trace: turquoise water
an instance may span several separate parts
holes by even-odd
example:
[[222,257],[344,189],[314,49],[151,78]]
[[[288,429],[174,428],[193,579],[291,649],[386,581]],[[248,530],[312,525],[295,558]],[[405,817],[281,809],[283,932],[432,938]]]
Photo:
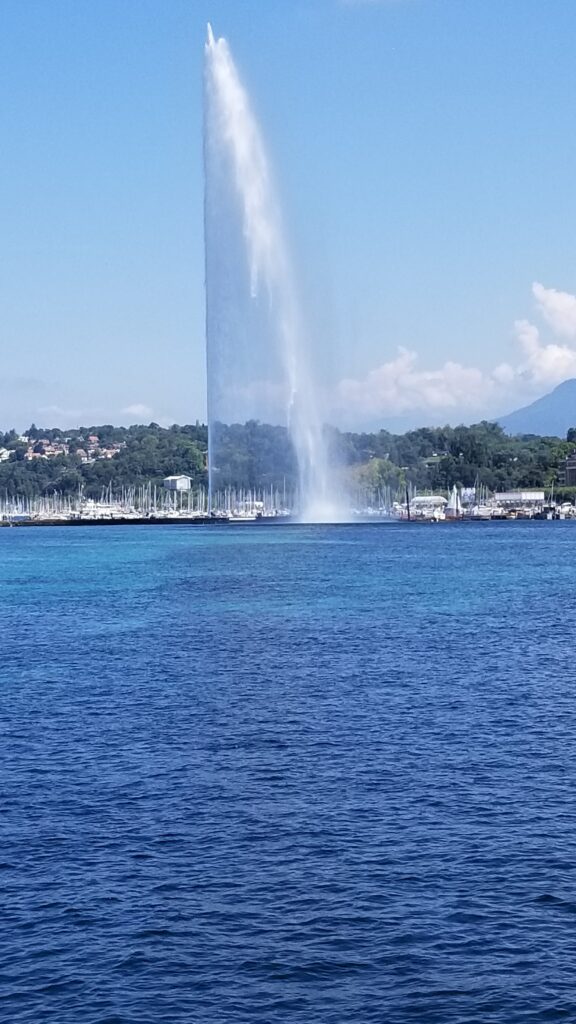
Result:
[[0,530],[1,741],[0,746],[0,1018],[20,1024],[173,1024],[239,1022],[505,1024],[576,1019],[575,953],[576,877],[576,703],[573,661],[576,524],[562,522],[330,527],[127,527]]

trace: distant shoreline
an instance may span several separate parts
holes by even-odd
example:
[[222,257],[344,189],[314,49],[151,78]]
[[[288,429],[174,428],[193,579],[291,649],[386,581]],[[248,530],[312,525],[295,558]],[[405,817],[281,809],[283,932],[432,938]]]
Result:
[[228,524],[229,520],[222,518],[194,516],[196,517],[144,517],[140,518],[130,517],[103,518],[49,519],[24,519],[15,521],[11,520],[1,521],[0,528],[23,527],[68,527],[130,525],[140,526],[145,525],[215,525]]
[[341,527],[356,526],[436,526],[462,524],[497,524],[515,522],[527,523],[537,522],[562,521],[566,522],[571,520],[556,518],[552,520],[532,517],[482,519],[478,518],[466,518],[455,520],[411,519],[413,520],[380,517],[358,518],[346,522],[330,523],[302,523],[295,519],[288,519],[284,517],[266,517],[245,520],[222,517],[146,517],[142,518],[126,517],[90,519],[44,519],[9,521],[0,521],[0,528],[71,527],[150,526],[207,526],[211,527],[232,526],[272,526],[276,527],[291,526],[337,526]]

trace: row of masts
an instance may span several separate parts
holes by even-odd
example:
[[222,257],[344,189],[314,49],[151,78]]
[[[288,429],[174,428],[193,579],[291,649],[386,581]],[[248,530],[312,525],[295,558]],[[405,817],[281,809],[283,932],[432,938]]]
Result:
[[[62,493],[56,490],[39,496],[11,495],[6,491],[0,497],[0,516],[7,518],[17,515],[50,518],[82,516],[87,517],[133,515],[148,517],[158,516],[259,515],[289,514],[298,510],[301,503],[297,489],[279,488],[240,488],[228,487],[213,493],[210,508],[207,487],[200,486],[184,491],[173,491],[149,482],[136,486],[124,486],[114,489],[111,484],[102,488],[99,497],[87,497],[82,487],[73,495]],[[405,491],[392,493],[390,488],[358,487],[347,492],[346,503],[351,509],[386,512],[392,508],[395,501],[403,499]]]

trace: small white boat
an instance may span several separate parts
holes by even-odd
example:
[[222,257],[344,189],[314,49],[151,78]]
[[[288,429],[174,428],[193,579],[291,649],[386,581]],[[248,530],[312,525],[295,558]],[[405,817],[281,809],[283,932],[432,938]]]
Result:
[[463,514],[463,510],[459,491],[455,485],[454,485],[449,499],[445,509],[445,519],[457,520],[462,518]]

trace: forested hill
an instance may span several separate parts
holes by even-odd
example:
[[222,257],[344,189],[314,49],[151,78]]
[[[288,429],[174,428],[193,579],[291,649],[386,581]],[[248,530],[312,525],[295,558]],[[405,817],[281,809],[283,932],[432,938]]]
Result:
[[[408,482],[420,489],[447,490],[455,484],[468,487],[480,482],[492,491],[511,488],[547,487],[561,479],[561,469],[565,456],[576,450],[576,430],[568,430],[568,439],[534,436],[510,437],[496,424],[485,422],[469,427],[422,428],[397,436],[384,431],[366,434],[343,433],[327,427],[327,439],[335,461],[350,480],[371,487],[398,488]],[[0,435],[0,497],[12,497],[58,493],[99,498],[105,489],[118,494],[121,488],[160,483],[167,474],[187,474],[195,487],[207,484],[207,428],[203,425],[162,427],[152,424],[127,428],[105,426],[65,430],[32,427],[21,437],[13,431]],[[222,485],[248,488],[293,487],[297,469],[285,429],[251,421],[245,424],[219,427],[219,469]]]

